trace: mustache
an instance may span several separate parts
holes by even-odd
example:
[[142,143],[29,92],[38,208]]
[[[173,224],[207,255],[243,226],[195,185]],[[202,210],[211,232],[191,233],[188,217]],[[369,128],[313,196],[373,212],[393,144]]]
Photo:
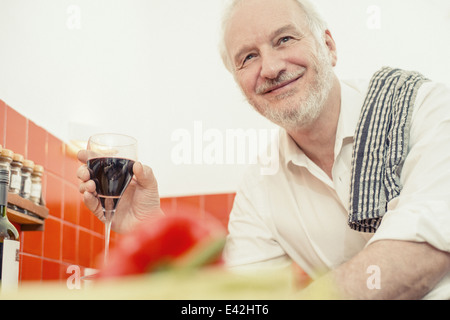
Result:
[[274,79],[269,79],[267,80],[262,84],[256,88],[256,92],[258,95],[263,94],[280,85],[286,82],[288,82],[296,79],[303,75],[303,74],[305,70],[303,67],[302,69],[294,72],[282,72]]

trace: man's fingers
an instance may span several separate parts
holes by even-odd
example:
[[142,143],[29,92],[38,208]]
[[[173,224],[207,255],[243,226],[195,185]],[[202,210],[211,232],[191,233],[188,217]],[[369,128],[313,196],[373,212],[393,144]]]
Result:
[[80,193],[84,193],[86,191],[92,193],[94,193],[96,187],[94,181],[90,180],[90,174],[88,170],[86,165],[81,165],[77,170],[77,176],[81,181],[79,188]]
[[98,218],[104,222],[103,211],[100,202],[96,196],[96,186],[94,181],[90,179],[90,174],[88,169],[86,165],[87,161],[87,150],[80,150],[77,155],[78,160],[85,164],[78,168],[77,172],[77,176],[81,181],[79,186],[79,190],[83,195],[83,199],[84,203],[89,210]]
[[81,165],[77,170],[77,176],[80,180],[84,182],[89,180],[90,179],[90,175],[89,170],[88,170],[86,165]]
[[87,163],[88,158],[87,153],[87,151],[85,150],[80,150],[77,155],[78,160],[83,163]]
[[86,192],[94,194],[96,190],[96,186],[94,181],[90,180],[89,181],[82,183],[80,183],[79,188],[79,192],[83,194],[84,193]]
[[86,192],[83,195],[83,199],[86,206],[90,211],[94,213],[94,214],[97,218],[101,219],[103,218],[103,214],[101,209],[100,206],[100,202],[97,197],[95,197],[92,193]]

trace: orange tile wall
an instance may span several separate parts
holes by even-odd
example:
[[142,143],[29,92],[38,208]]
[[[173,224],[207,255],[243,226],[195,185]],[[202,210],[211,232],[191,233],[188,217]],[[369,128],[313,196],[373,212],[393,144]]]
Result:
[[[20,255],[20,282],[55,280],[65,281],[70,275],[65,272],[70,265],[78,265],[81,269],[99,267],[97,261],[104,249],[104,225],[88,211],[81,200],[81,196],[78,191],[78,180],[76,176],[76,171],[80,164],[74,155],[66,144],[7,105],[4,101],[0,100],[0,145],[22,155],[26,158],[44,166],[45,172],[43,179],[43,195],[50,215],[45,221],[44,231],[23,231],[16,225],[20,233],[21,250]],[[168,214],[179,213],[197,216],[200,219],[207,219],[212,215],[226,227],[228,221],[228,217],[234,198],[234,194],[219,194],[217,195],[201,195],[161,199],[161,207]],[[112,233],[112,247],[115,242],[120,240],[120,235]]]

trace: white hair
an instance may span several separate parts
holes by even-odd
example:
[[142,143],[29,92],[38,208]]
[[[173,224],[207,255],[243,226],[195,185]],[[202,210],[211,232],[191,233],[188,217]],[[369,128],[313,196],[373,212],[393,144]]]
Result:
[[[318,42],[324,38],[324,33],[328,27],[326,23],[321,16],[314,5],[308,0],[291,0],[296,2],[300,7],[305,14],[307,19],[307,23],[312,33],[315,37]],[[233,69],[228,53],[225,42],[225,34],[228,24],[233,12],[237,5],[245,0],[231,0],[224,12],[222,19],[222,34],[221,41],[219,47],[220,52],[223,62],[225,66],[229,71],[233,73]]]

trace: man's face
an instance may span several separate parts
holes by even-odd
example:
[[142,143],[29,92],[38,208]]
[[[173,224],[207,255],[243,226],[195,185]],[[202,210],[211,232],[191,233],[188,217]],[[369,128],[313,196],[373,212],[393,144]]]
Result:
[[259,112],[270,120],[289,130],[295,128],[308,125],[318,117],[332,84],[333,74],[329,48],[324,43],[320,45],[309,29],[304,13],[297,3],[291,0],[249,0],[243,2],[236,7],[232,15],[225,34],[225,41],[235,78],[250,103]]

